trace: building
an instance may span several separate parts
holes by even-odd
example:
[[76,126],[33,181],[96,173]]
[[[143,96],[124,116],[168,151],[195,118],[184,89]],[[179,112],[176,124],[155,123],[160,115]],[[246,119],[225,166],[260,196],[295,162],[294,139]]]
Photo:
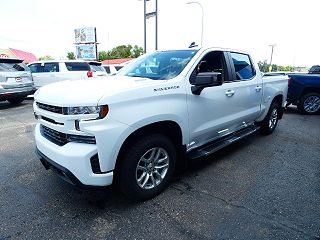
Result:
[[133,59],[135,58],[123,58],[121,59],[110,59],[102,61],[102,64],[105,65],[124,65],[128,63]]
[[32,53],[20,50],[11,48],[7,48],[9,49],[0,49],[0,58],[17,58],[22,60],[26,63],[30,63],[38,60],[34,54]]

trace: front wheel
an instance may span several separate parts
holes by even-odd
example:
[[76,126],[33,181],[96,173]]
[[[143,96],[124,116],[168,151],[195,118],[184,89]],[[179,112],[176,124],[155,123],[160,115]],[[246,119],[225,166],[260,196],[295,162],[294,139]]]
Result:
[[143,137],[132,145],[125,149],[125,153],[118,167],[117,172],[118,176],[115,176],[121,192],[131,199],[140,200],[145,200],[154,197],[163,191],[167,187],[172,177],[174,171],[177,153],[174,145],[169,138],[161,134],[151,134],[153,135]]
[[260,129],[261,133],[267,135],[273,133],[277,125],[279,117],[279,105],[275,102],[274,101],[271,105],[267,114],[263,121],[260,124],[261,128]]
[[297,107],[298,107],[299,112],[303,114],[315,114],[320,112],[320,94],[318,93],[309,93],[302,96],[299,103]]

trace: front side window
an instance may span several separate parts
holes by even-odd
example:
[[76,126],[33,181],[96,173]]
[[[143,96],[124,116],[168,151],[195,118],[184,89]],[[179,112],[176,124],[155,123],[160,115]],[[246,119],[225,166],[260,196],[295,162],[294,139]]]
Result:
[[194,55],[196,54],[197,50],[173,50],[171,51],[162,51],[156,52],[142,56],[132,63],[125,66],[119,73],[119,75],[131,77],[140,77],[149,78],[155,80],[164,80],[171,79],[179,75],[189,62]]
[[237,53],[232,52],[230,53],[232,58],[236,74],[236,80],[248,80],[254,77],[255,73],[249,57],[247,54]]
[[38,70],[40,65],[41,64],[30,64],[29,67],[32,73],[35,73],[40,71]]

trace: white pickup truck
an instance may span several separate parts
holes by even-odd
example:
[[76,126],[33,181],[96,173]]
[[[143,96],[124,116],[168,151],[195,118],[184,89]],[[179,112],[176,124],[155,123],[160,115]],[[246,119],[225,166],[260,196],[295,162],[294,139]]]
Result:
[[68,182],[82,186],[106,186],[115,182],[121,191],[130,198],[142,200],[156,196],[168,185],[173,174],[177,161],[183,161],[186,154],[190,159],[206,156],[258,130],[265,134],[272,133],[283,113],[287,92],[287,78],[282,76],[263,78],[257,66],[247,52],[218,48],[193,49],[160,51],[142,56],[122,69],[116,76],[90,80],[66,81],[42,87],[35,93],[34,112],[38,121],[35,131],[37,152],[45,168],[54,170]]

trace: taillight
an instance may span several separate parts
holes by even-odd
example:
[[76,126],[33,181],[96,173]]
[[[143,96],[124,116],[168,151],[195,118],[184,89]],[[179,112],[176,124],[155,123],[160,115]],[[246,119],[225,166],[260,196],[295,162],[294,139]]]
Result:
[[288,86],[290,86],[292,82],[292,78],[289,78],[288,81]]
[[87,72],[87,76],[89,77],[93,77],[93,72],[91,70]]

